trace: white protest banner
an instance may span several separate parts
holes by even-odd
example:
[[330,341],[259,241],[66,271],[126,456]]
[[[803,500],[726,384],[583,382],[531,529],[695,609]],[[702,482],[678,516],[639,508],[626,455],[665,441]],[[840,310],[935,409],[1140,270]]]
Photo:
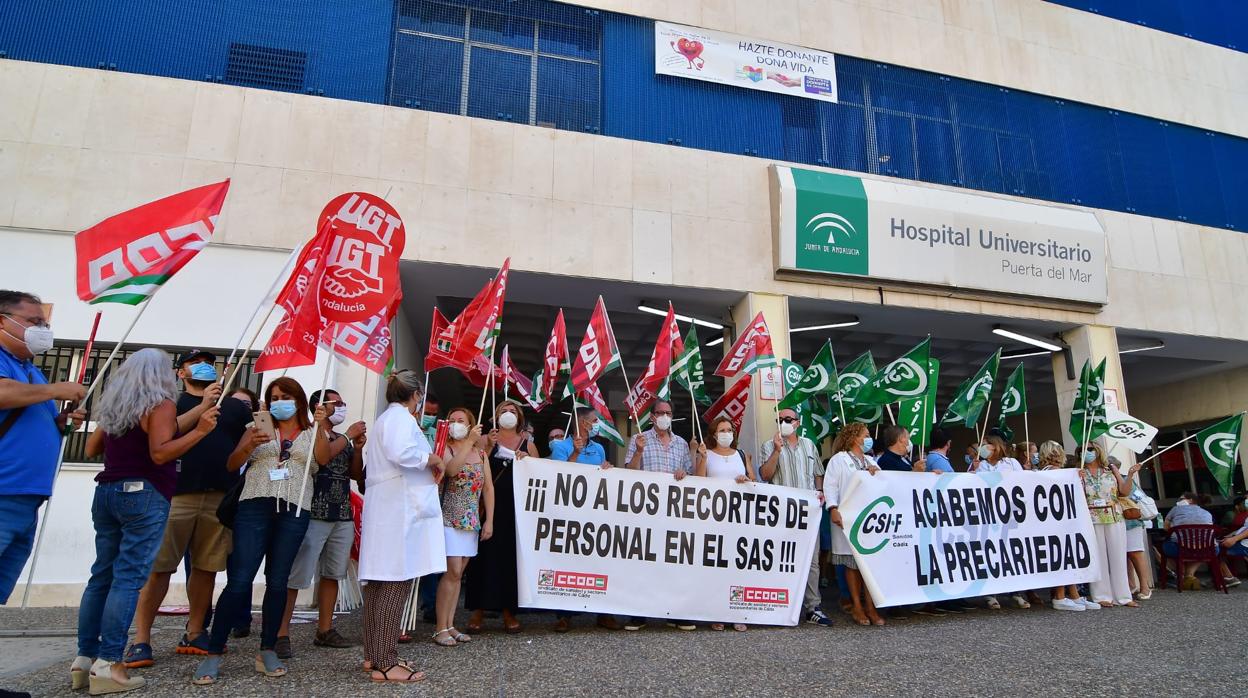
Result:
[[1106,436],[1121,443],[1137,454],[1141,453],[1150,447],[1158,429],[1139,420],[1111,406],[1107,399],[1105,410],[1107,426]]
[[1089,582],[1099,577],[1098,553],[1089,512],[1077,469],[1039,472],[952,474],[885,472],[856,474],[839,506],[856,562],[877,606],[882,607],[930,602]]
[[837,102],[837,84],[834,54],[808,48],[705,29],[655,21],[655,73],[830,102]]
[[622,614],[632,616],[777,625],[797,625],[821,515],[815,492],[762,484],[690,476],[677,482],[672,475],[616,468],[608,469],[528,457],[514,463],[519,605],[523,607]]

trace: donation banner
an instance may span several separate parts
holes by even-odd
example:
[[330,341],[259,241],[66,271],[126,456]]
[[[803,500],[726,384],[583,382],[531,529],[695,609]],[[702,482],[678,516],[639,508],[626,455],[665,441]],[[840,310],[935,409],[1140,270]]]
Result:
[[775,625],[797,625],[821,515],[816,493],[777,486],[691,476],[677,482],[672,475],[615,468],[607,469],[530,457],[514,462],[519,604],[524,607],[609,613],[632,616]]
[[856,562],[877,606],[884,607],[1045,588],[1094,581],[1099,575],[1094,531],[1077,469],[1038,472],[966,474],[945,474],[884,472],[855,474],[839,508]]
[[834,54],[802,47],[706,29],[655,21],[655,73],[830,102],[837,102],[837,84]]

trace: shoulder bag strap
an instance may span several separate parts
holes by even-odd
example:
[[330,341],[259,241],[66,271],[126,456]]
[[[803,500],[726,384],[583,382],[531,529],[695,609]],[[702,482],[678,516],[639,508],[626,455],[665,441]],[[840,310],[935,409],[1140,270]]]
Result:
[[19,419],[24,412],[27,406],[24,406],[11,409],[2,423],[0,423],[0,440],[4,437]]

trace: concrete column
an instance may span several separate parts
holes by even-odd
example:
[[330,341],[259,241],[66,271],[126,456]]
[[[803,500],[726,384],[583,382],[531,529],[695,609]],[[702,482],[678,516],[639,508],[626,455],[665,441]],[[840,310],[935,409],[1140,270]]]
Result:
[[[1052,363],[1063,442],[1068,452],[1077,447],[1069,432],[1070,415],[1080,378],[1079,372],[1086,360],[1090,360],[1093,367],[1106,358],[1105,389],[1116,394],[1118,410],[1129,413],[1127,398],[1118,351],[1118,345],[1115,328],[1106,326],[1085,325],[1064,333],[1061,338],[1070,345],[1075,373],[1074,380],[1068,377],[1065,358],[1060,354],[1053,354]],[[1103,442],[1107,449],[1124,463],[1129,465],[1135,462],[1135,454],[1125,447],[1112,442]]]
[[[732,310],[732,318],[736,329],[733,339],[746,329],[757,313],[762,312],[770,332],[775,355],[779,358],[790,358],[788,304],[786,296],[760,293],[748,293]],[[740,439],[741,448],[754,455],[756,467],[758,463],[759,447],[762,441],[772,438],[776,432],[775,415],[775,401],[760,399],[757,379],[750,392],[749,401]],[[725,341],[725,351],[732,345]]]

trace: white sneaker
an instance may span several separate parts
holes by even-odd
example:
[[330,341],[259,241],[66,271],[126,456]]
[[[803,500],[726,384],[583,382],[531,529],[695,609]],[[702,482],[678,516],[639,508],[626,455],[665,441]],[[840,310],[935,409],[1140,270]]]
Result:
[[1030,608],[1031,604],[1027,601],[1023,595],[1015,594],[1011,596],[1012,601],[1016,604],[1018,608],[1022,609],[1026,609]]
[[1084,606],[1080,603],[1074,601],[1070,599],[1063,598],[1061,599],[1056,599],[1052,601],[1052,606],[1055,610],[1072,611],[1080,612],[1084,610]]
[[1102,606],[1098,603],[1089,598],[1083,598],[1076,602],[1083,604],[1085,610],[1101,610]]

